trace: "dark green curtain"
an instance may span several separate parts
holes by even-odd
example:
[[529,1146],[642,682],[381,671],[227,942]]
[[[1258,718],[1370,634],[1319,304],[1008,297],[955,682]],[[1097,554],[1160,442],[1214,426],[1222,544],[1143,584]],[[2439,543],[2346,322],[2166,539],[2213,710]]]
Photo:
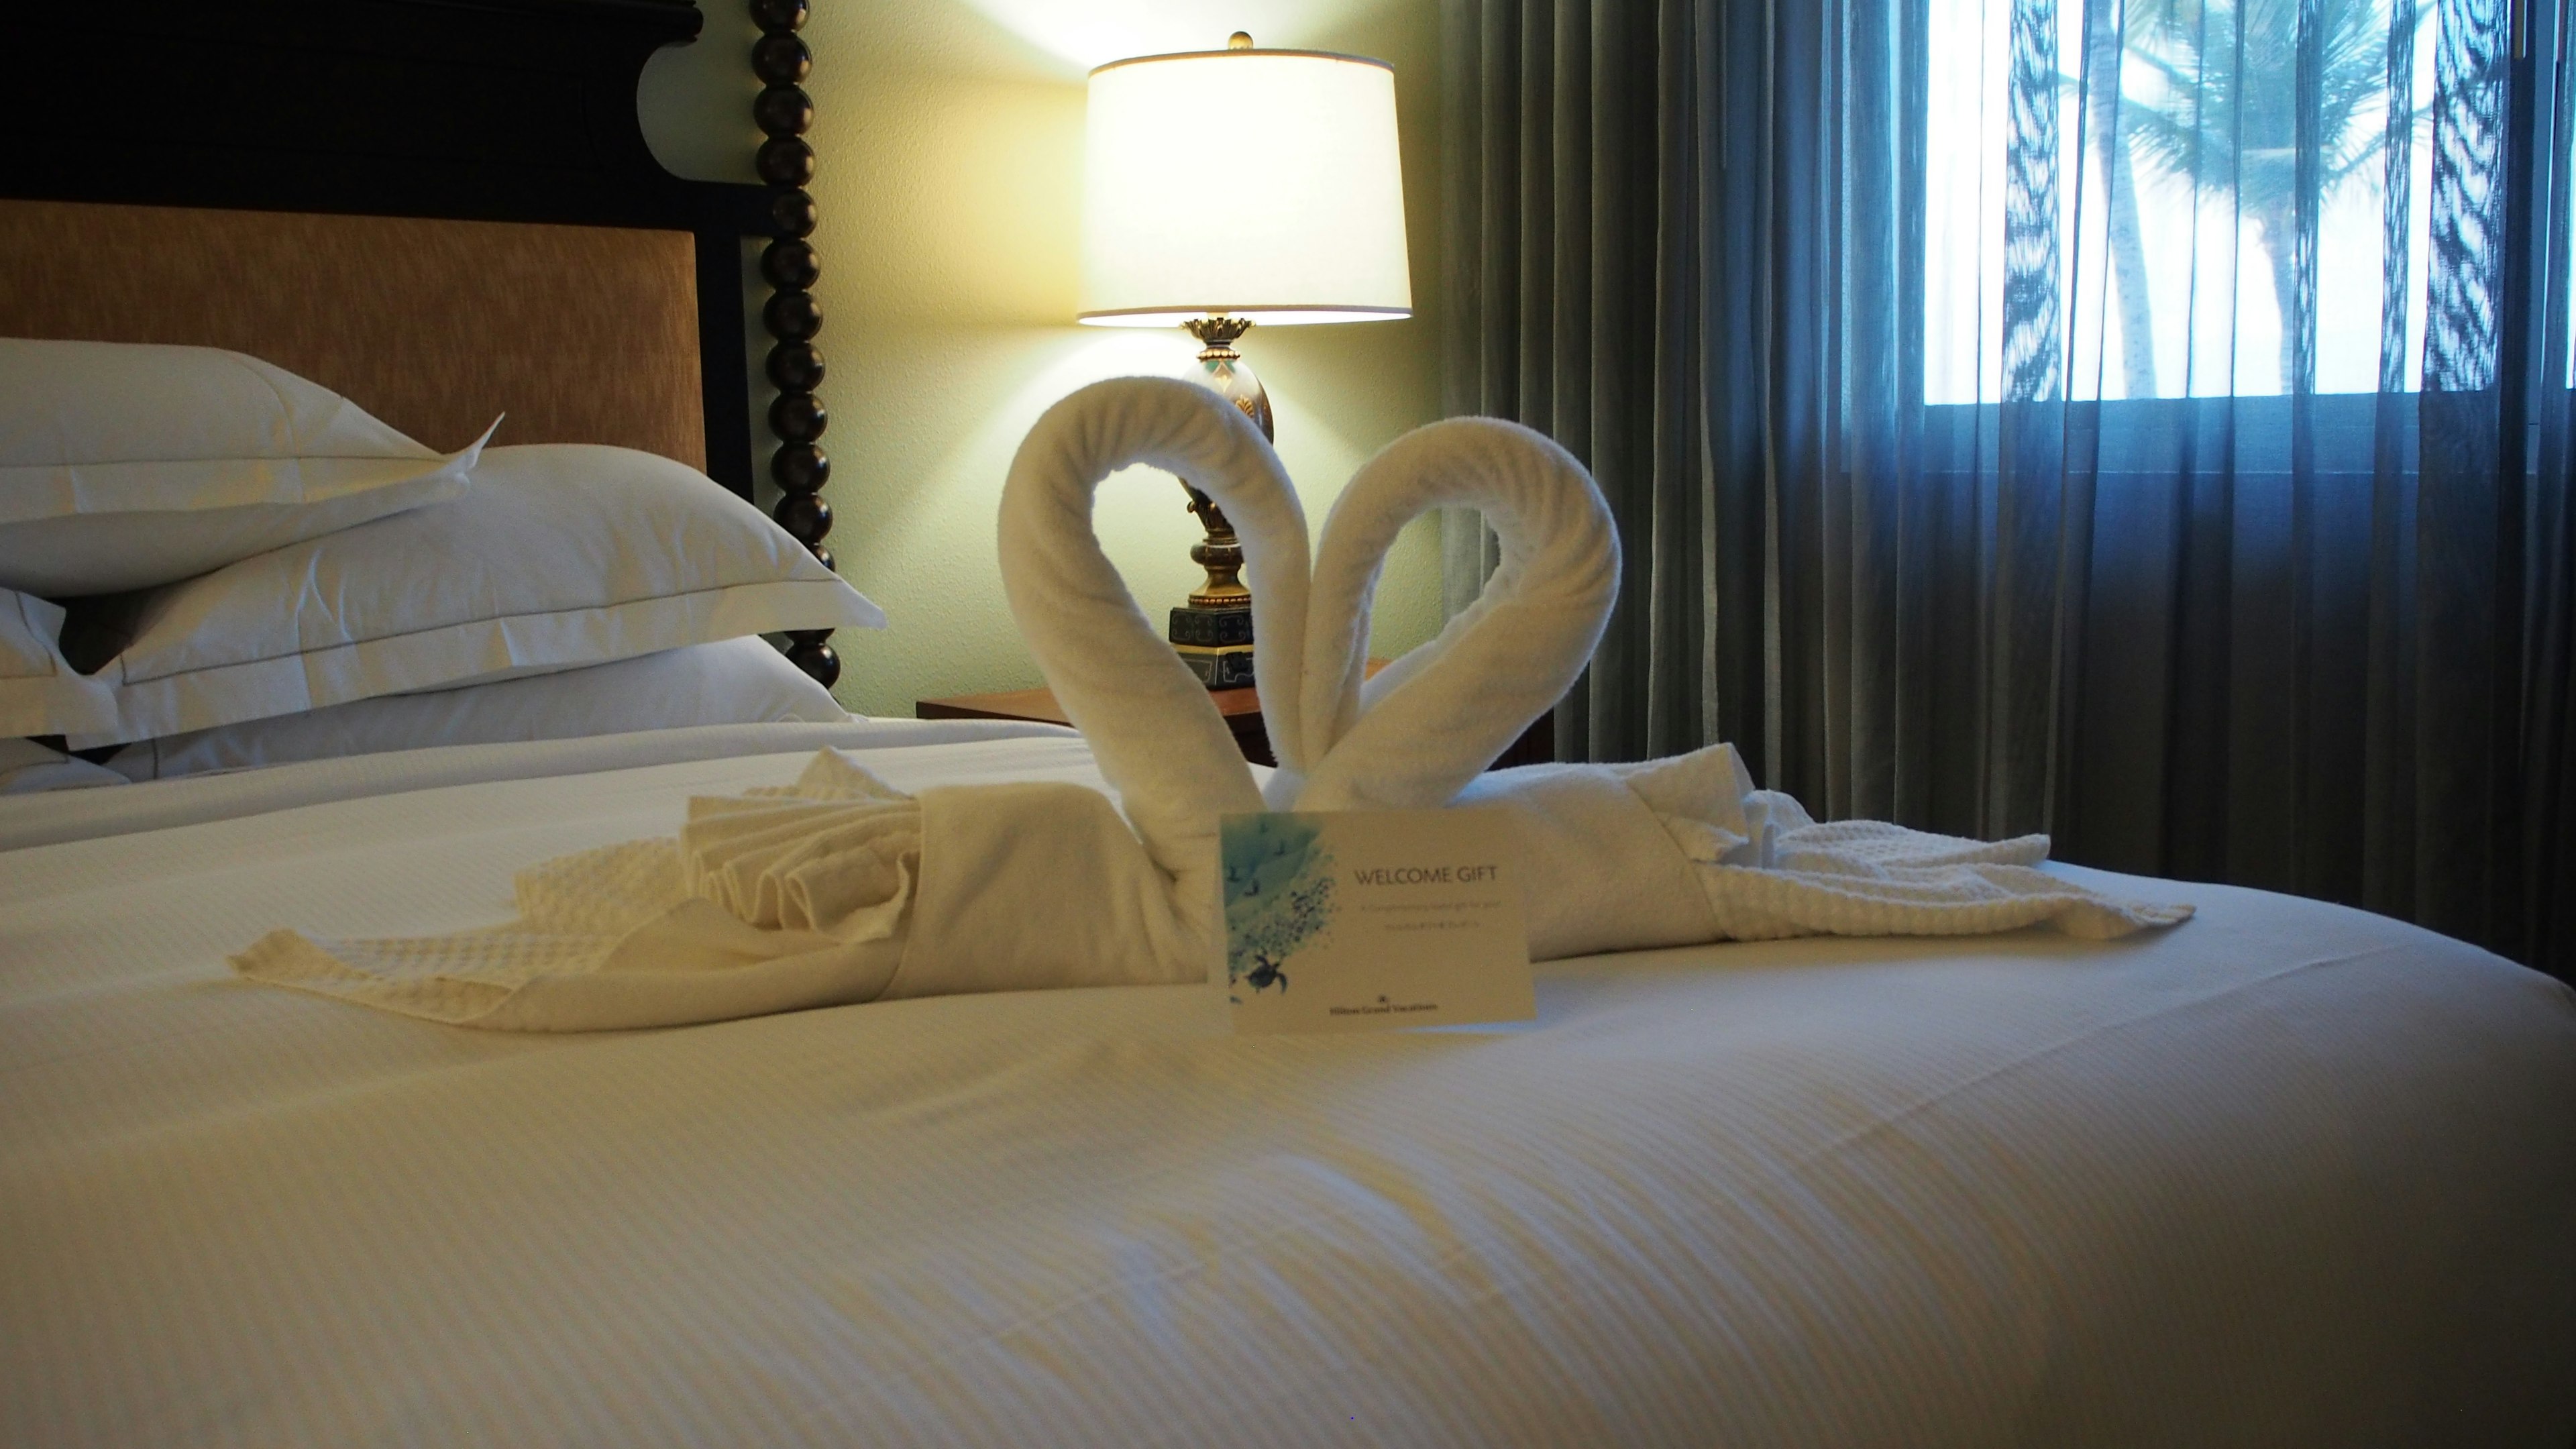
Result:
[[[1925,399],[1926,116],[1932,0],[1445,0],[1446,403],[1549,431],[1591,466],[1620,520],[1630,568],[1600,654],[1557,718],[1562,757],[1623,760],[1733,740],[1761,779],[1819,810],[1980,836],[2048,830],[2064,860],[2299,892],[2404,916],[2560,973],[2576,975],[2576,714],[2571,714],[2567,139],[2554,7],[2540,0],[2520,59],[2504,0],[1993,0],[2002,91],[1999,302],[1991,383],[1969,401]],[[2141,205],[2137,168],[2153,162],[2231,207],[2271,262],[2257,295],[2239,254],[2191,262],[2192,293],[2154,303],[2232,349],[2245,311],[2279,309],[2279,377],[2258,397],[2205,375],[2155,381],[2138,247],[2086,248],[2081,208]],[[2378,390],[2318,390],[2320,295],[2319,230],[2331,188],[2366,166],[2386,218]],[[1491,567],[1491,543],[1473,517],[1444,519],[1445,587],[1461,602]],[[2410,272],[2408,219],[2418,201],[2431,220]],[[2430,145],[2429,194],[2407,163]]]

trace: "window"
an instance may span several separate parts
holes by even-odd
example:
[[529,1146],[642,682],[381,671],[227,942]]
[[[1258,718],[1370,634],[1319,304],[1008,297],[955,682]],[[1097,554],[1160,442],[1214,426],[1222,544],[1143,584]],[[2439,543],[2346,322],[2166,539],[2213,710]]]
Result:
[[[2504,0],[1930,0],[1926,122],[1925,401],[1935,404],[2060,397],[2075,400],[2282,394],[2305,372],[2319,394],[2422,387],[2429,320],[2473,314],[2483,299],[2428,292],[2437,244],[2457,250],[2490,246],[2492,181],[2502,161],[2501,84],[2477,83],[2497,50]],[[2436,177],[2436,131],[2456,159]],[[2312,207],[2314,260],[2299,255]],[[2461,265],[2448,271],[2485,277],[2493,268]],[[2315,117],[2303,149],[2300,111]]]

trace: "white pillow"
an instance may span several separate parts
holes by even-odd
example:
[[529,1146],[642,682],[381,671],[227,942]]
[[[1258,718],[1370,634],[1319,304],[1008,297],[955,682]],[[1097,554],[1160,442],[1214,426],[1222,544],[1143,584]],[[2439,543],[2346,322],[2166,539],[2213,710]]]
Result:
[[691,468],[659,456],[608,446],[557,444],[488,449],[465,496],[285,547],[143,596],[135,609],[130,640],[99,673],[118,690],[116,730],[71,738],[76,748],[175,734],[397,693],[460,686],[770,631],[883,626],[884,614],[757,509]]
[[445,458],[385,425],[339,395],[257,359],[213,348],[0,338],[0,587],[59,597],[137,589],[185,578],[273,548],[463,492],[480,442]]
[[308,712],[252,721],[129,745],[108,760],[107,769],[137,781],[218,770],[446,745],[520,742],[694,726],[782,721],[841,722],[850,718],[827,691],[765,640],[754,636],[675,649],[612,663],[442,691],[379,697]]
[[65,615],[62,608],[38,598],[0,588],[0,737],[84,734],[114,729],[116,718],[114,694],[105,683],[81,676],[64,660],[58,644]]

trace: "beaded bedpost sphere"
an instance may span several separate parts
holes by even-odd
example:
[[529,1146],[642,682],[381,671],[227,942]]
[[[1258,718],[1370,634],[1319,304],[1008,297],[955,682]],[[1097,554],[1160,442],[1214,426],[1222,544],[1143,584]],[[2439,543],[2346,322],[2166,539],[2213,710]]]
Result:
[[774,292],[762,309],[763,323],[773,338],[786,341],[807,342],[821,331],[823,317],[819,304],[810,293],[799,290]]
[[807,241],[796,238],[781,238],[771,242],[764,251],[761,262],[762,275],[774,289],[809,289],[820,277],[820,264],[815,248]]
[[[768,409],[767,424],[777,443],[768,469],[781,494],[773,510],[773,519],[828,568],[836,563],[823,542],[833,526],[833,509],[818,494],[830,477],[830,461],[816,443],[826,430],[829,415],[815,393],[825,374],[824,359],[812,340],[821,330],[824,315],[811,290],[821,275],[819,256],[809,239],[817,224],[815,200],[806,189],[815,175],[815,152],[803,137],[813,124],[813,101],[800,84],[811,73],[812,53],[797,33],[808,15],[808,0],[749,0],[749,14],[763,34],[752,50],[753,69],[765,86],[752,105],[753,118],[765,137],[755,161],[759,176],[773,190],[768,213],[776,236],[761,255],[761,275],[773,292],[761,309],[763,325],[774,341],[764,371],[779,393]],[[832,630],[789,631],[788,658],[827,688],[839,678],[840,660],[828,643]]]
[[812,56],[809,49],[799,37],[789,32],[766,33],[755,45],[752,54],[754,71],[758,78],[771,85],[798,84],[810,74]]
[[798,136],[771,137],[758,149],[755,167],[763,180],[775,187],[802,187],[812,180],[815,169],[815,158],[811,146]]
[[800,188],[779,192],[771,201],[770,216],[773,227],[784,236],[800,238],[810,235],[818,224],[814,199]]
[[754,119],[764,134],[773,137],[801,135],[810,128],[813,112],[811,98],[795,84],[774,84],[766,87],[754,102]]
[[810,444],[822,435],[827,425],[827,414],[822,404],[808,392],[784,392],[773,402],[768,413],[769,426],[776,436],[786,443]]
[[819,448],[810,444],[790,444],[776,449],[771,460],[771,475],[783,492],[792,494],[817,492],[829,481],[830,462]]

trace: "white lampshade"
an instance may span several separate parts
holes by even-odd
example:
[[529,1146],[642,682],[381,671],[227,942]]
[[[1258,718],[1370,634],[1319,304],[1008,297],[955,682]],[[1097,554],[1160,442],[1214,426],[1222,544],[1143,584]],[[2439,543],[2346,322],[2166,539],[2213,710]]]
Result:
[[1376,60],[1316,52],[1244,49],[1157,56],[1114,62],[1090,73],[1081,321],[1096,325],[1166,326],[1220,311],[1267,325],[1403,318],[1411,308],[1392,69]]

